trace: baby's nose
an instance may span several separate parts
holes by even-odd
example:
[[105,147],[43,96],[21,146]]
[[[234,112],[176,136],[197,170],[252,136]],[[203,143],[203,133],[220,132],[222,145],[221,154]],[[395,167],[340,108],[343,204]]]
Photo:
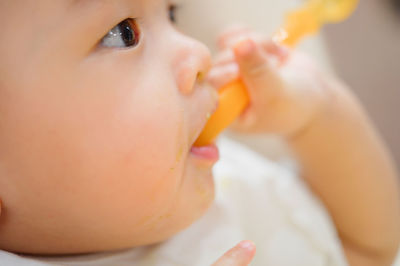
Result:
[[190,94],[194,89],[196,83],[204,81],[207,74],[211,67],[211,54],[206,46],[196,41],[191,41],[190,43],[185,45],[177,59],[176,64],[176,78],[177,84],[179,89],[182,94]]

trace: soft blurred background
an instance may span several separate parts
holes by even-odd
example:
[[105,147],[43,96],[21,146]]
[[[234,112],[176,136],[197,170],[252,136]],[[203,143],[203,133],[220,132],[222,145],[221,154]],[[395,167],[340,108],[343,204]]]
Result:
[[[298,47],[314,56],[323,69],[337,75],[346,82],[360,99],[388,145],[399,169],[400,163],[400,0],[361,0],[358,8],[351,18],[340,24],[326,26],[320,35],[307,39]],[[291,8],[299,6],[304,0],[177,0],[180,7],[178,14],[178,25],[186,33],[206,43],[212,51],[216,51],[215,39],[224,28],[233,24],[242,23],[270,35],[275,32],[282,22],[285,12]],[[231,136],[244,142],[269,158],[285,163],[290,162],[287,158],[287,151],[283,143],[274,137],[262,136],[251,137]]]

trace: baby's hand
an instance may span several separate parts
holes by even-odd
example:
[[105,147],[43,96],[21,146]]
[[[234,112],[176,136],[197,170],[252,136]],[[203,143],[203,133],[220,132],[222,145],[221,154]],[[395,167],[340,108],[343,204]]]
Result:
[[255,254],[256,248],[255,250],[255,246],[252,242],[246,241],[242,241],[237,245],[233,248],[228,251],[216,262],[211,266],[245,266],[249,265],[253,258]]
[[246,29],[241,28],[225,33],[220,37],[219,44],[221,51],[216,60],[213,68],[209,74],[209,82],[216,87],[220,87],[240,77],[247,88],[251,102],[249,106],[233,126],[236,130],[247,133],[271,133],[289,137],[299,133],[319,114],[326,103],[325,78],[307,57],[297,52],[292,52],[274,42]]

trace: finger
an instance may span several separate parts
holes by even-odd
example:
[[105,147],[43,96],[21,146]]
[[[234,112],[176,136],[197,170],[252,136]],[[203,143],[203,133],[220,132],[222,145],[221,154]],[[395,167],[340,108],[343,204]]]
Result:
[[266,36],[266,35],[255,32],[254,32],[249,35],[248,34],[248,38],[252,40],[258,45],[270,56],[274,57],[274,59],[277,59],[278,63],[281,64],[285,63],[290,53],[290,49],[287,47],[280,44],[271,38]]
[[219,49],[223,50],[232,47],[232,45],[242,38],[244,38],[250,34],[250,29],[240,24],[238,24],[230,27],[221,34],[220,35],[217,40],[217,44],[219,48]]
[[[269,38],[251,36],[247,36],[237,41],[239,42],[247,38],[251,39],[261,47],[267,54],[272,56],[277,59],[279,66],[285,63],[289,57],[291,51],[287,47],[280,45],[271,39]],[[225,64],[230,63],[236,59],[232,50],[232,49],[226,49],[216,55],[213,62],[216,66]],[[234,43],[233,46],[234,46],[238,43]]]
[[236,60],[239,66],[240,76],[244,82],[246,86],[250,89],[250,93],[261,89],[270,88],[279,88],[280,84],[274,82],[280,82],[279,76],[278,76],[275,68],[271,66],[270,61],[264,51],[260,47],[255,44],[253,40],[248,39],[241,42],[234,47],[234,52]]
[[230,48],[234,46],[245,39],[252,39],[256,43],[262,46],[265,52],[273,56],[277,59],[279,65],[283,65],[287,60],[290,54],[290,49],[287,47],[280,44],[276,41],[271,38],[266,36],[265,34],[261,34],[257,32],[251,31],[247,28],[243,26],[238,26],[229,30],[225,33],[220,36],[219,41],[219,48],[224,49]]
[[284,46],[279,44],[271,39],[261,39],[259,42],[262,47],[266,53],[275,57],[278,61],[278,65],[282,65],[286,63],[290,55],[290,49]]
[[243,241],[227,252],[215,263],[211,266],[247,266],[251,262],[254,257],[256,250],[254,243],[250,241]]
[[235,62],[235,57],[232,50],[231,49],[227,49],[221,52],[216,55],[213,61],[213,65],[215,66],[219,66],[227,64],[234,62]]
[[207,77],[207,82],[212,86],[216,88],[220,88],[239,77],[239,69],[238,65],[234,62],[232,63],[217,67],[214,67],[209,73]]

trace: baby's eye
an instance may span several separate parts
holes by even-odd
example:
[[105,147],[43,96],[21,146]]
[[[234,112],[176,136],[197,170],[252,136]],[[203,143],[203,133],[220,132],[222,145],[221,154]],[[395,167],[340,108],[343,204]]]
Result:
[[136,46],[139,42],[140,36],[140,32],[135,20],[133,19],[126,19],[121,22],[116,26],[108,32],[106,36],[104,36],[100,43],[102,46],[112,48],[123,48],[132,47]]
[[176,23],[177,22],[176,15],[178,7],[176,4],[171,4],[170,6],[169,4],[168,11],[169,19],[172,23]]

